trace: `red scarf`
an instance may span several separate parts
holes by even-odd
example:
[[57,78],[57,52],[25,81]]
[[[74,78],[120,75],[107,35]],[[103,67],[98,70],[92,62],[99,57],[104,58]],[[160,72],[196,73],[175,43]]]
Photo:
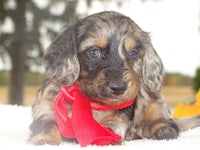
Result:
[[[62,135],[67,138],[75,138],[82,147],[86,146],[90,144],[100,145],[101,146],[119,142],[123,139],[118,135],[114,133],[113,132],[102,125],[95,121],[92,115],[92,110],[100,110],[104,111],[109,110],[117,110],[122,109],[128,107],[134,103],[135,99],[130,100],[126,102],[116,106],[110,106],[100,105],[96,103],[91,103],[88,97],[84,96],[81,92],[77,84],[73,84],[72,86],[62,86],[62,89],[58,94],[55,99],[54,107],[54,111],[56,116],[57,121],[59,130]],[[68,106],[69,104],[73,106],[72,109],[72,118],[68,117]]]

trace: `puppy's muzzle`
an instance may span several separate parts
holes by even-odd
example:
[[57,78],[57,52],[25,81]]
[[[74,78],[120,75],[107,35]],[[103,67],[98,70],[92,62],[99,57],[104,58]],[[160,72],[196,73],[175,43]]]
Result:
[[107,73],[108,85],[111,90],[112,94],[117,96],[120,95],[124,94],[124,93],[127,89],[127,84],[126,82],[122,80],[122,76],[119,70],[113,69],[109,69],[108,71],[107,69]]
[[112,90],[112,94],[117,95],[122,95],[125,91],[127,89],[127,85],[124,81],[120,80],[116,81],[118,80],[113,80],[115,81],[110,81],[109,84],[110,89]]

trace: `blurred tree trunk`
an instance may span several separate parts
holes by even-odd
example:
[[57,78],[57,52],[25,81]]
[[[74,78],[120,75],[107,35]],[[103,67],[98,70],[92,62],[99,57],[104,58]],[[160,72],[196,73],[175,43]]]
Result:
[[193,79],[193,87],[195,92],[198,92],[200,89],[200,67],[196,69],[196,73],[194,78]]
[[[23,99],[25,76],[25,70],[32,65],[36,65],[37,66],[41,65],[41,57],[43,53],[44,48],[42,39],[44,34],[48,40],[48,38],[53,39],[57,34],[58,30],[54,27],[54,23],[58,24],[59,22],[60,27],[78,18],[78,16],[76,13],[76,8],[79,0],[58,0],[60,1],[49,0],[46,6],[42,8],[38,7],[39,1],[37,5],[35,0],[0,0],[0,26],[6,22],[4,21],[8,18],[13,21],[14,29],[10,32],[4,31],[0,29],[0,51],[2,55],[9,56],[11,63],[12,68],[10,74],[9,103],[19,105],[23,104]],[[59,14],[54,13],[50,11],[54,6],[58,6],[58,2],[64,5],[64,10]],[[86,0],[88,7],[91,3],[91,0]],[[39,29],[44,29],[43,32]]]
[[15,29],[14,32],[13,36],[13,40],[11,44],[11,49],[9,50],[9,54],[11,58],[12,67],[10,77],[10,87],[9,96],[10,104],[14,104],[21,105],[23,102],[23,94],[24,80],[24,76],[25,66],[24,68],[25,60],[25,56],[26,30],[25,10],[26,0],[17,0],[16,2],[17,6],[16,10],[12,12],[12,14],[11,16],[13,20]]

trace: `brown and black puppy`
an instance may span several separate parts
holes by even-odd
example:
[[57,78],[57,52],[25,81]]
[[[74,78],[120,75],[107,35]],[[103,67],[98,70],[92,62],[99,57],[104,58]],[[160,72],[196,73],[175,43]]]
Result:
[[123,140],[130,140],[138,138],[169,139],[177,138],[180,131],[192,127],[199,125],[200,117],[189,118],[191,124],[183,124],[183,122],[189,120],[174,120],[171,116],[170,112],[164,101],[160,92],[162,83],[163,67],[161,60],[152,46],[149,34],[145,32],[133,21],[130,18],[116,12],[102,12],[87,17],[79,21],[61,33],[45,52],[44,59],[45,68],[47,77],[38,93],[36,101],[32,108],[33,120],[31,127],[32,134],[29,141],[33,144],[59,144],[61,141],[61,136],[58,129],[53,109],[53,104],[55,97],[60,90],[61,85],[70,85],[74,83],[78,84],[83,94],[89,97],[93,101],[103,105],[118,105],[131,99],[135,98],[136,102],[131,106],[127,108],[115,111],[93,111],[93,115],[96,120],[110,129],[114,132],[122,136]]

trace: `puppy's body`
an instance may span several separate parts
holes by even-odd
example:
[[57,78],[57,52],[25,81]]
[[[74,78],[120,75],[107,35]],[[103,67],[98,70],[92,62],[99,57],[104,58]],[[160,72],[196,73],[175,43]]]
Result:
[[[53,104],[55,97],[60,90],[61,85],[70,85],[75,82],[78,84],[83,94],[87,96],[94,102],[104,105],[119,105],[131,99],[136,99],[136,102],[130,107],[114,111],[93,111],[93,117],[100,123],[112,130],[126,140],[130,140],[138,138],[169,139],[177,138],[180,129],[187,129],[188,125],[182,126],[182,121],[172,119],[170,112],[162,98],[160,91],[162,82],[163,66],[161,61],[154,49],[152,45],[148,34],[136,25],[131,19],[116,12],[104,12],[92,15],[78,22],[61,33],[53,43],[48,48],[44,56],[44,61],[47,78],[44,82],[37,96],[37,100],[33,106],[33,121],[31,125],[32,134],[29,141],[34,144],[59,144],[61,140],[61,136],[58,130],[56,120],[53,109]],[[191,127],[199,125],[199,117],[195,123],[192,117],[194,123]]]

